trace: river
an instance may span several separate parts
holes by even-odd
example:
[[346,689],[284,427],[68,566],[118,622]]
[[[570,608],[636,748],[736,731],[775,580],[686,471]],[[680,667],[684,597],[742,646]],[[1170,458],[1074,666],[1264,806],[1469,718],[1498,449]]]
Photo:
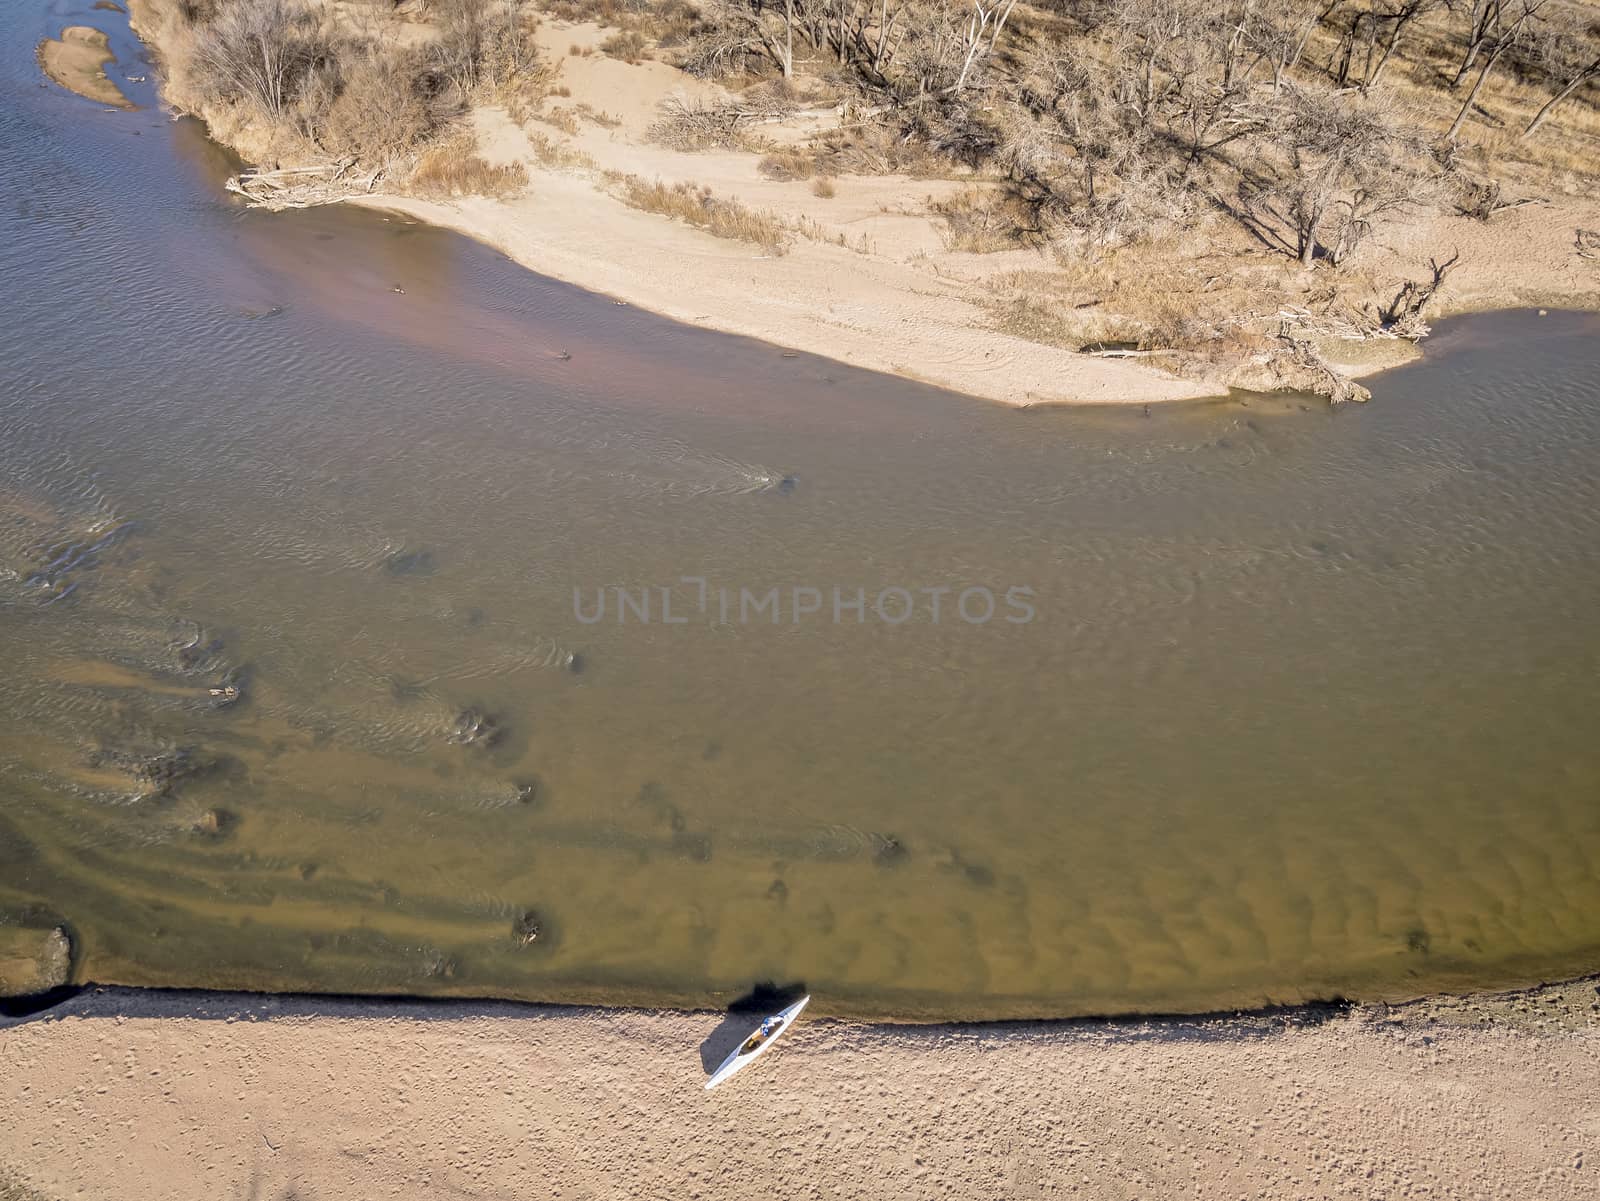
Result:
[[[522,271],[489,248],[394,217],[337,208],[278,215],[241,211],[219,187],[231,164],[194,123],[162,114],[123,18],[82,4],[4,0],[0,137],[0,921],[68,926],[79,979],[133,984],[719,1005],[762,981],[805,984],[823,1011],[906,1018],[1209,1010],[1328,996],[1386,997],[1527,980],[1600,967],[1600,629],[1600,318],[1508,312],[1443,323],[1420,363],[1378,377],[1366,407],[1277,394],[1158,408],[1010,410],[667,321]],[[32,47],[79,20],[110,29],[137,112],[111,112],[41,82]]]

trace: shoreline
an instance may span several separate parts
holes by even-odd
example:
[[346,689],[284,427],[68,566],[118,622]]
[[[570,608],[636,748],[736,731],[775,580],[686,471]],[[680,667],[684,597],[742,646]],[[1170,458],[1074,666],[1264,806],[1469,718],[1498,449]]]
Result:
[[[468,198],[449,203],[396,195],[347,198],[343,203],[419,221],[476,240],[530,271],[695,328],[762,341],[781,348],[1019,408],[1043,404],[1126,405],[1215,399],[1229,394],[1229,387],[1179,377],[1127,359],[1097,358],[955,324],[913,333],[905,328],[914,318],[890,311],[869,314],[856,310],[840,320],[835,310],[858,305],[853,298],[804,308],[732,278],[733,264],[745,252],[683,227],[649,230],[658,219],[616,206],[611,221],[629,232],[613,256],[588,258],[581,247],[587,199],[575,195],[561,211],[574,222],[563,239],[551,240],[549,224],[520,235],[528,225],[515,202]],[[695,254],[696,291],[686,292],[677,279],[634,271],[635,256],[656,248],[661,235],[712,244],[675,248],[679,255]],[[841,249],[816,266],[818,276],[850,270]],[[1063,392],[1019,384],[1018,380],[1070,378]],[[958,329],[964,346],[948,354],[944,335]],[[705,269],[720,259],[728,268]],[[897,353],[882,347],[892,337]]]
[[707,1071],[756,1019],[698,1012],[442,1002],[425,1003],[115,989],[91,990],[30,1019],[0,1019],[0,1197],[53,1201],[81,1192],[203,1199],[219,1196],[562,1196],[1076,1197],[1444,1194],[1577,1198],[1591,1194],[1600,1117],[1600,992],[1594,977],[1535,989],[1387,1006],[1323,1007],[1192,1018],[899,1026],[804,1018],[761,1063],[715,1094],[701,1088]]
[[[1167,242],[1098,259],[1053,260],[1036,249],[956,250],[937,212],[982,184],[976,178],[845,175],[829,180],[825,195],[808,179],[772,178],[758,150],[673,150],[651,134],[665,105],[724,103],[731,93],[654,59],[626,62],[604,54],[607,27],[545,16],[533,33],[553,89],[530,115],[490,103],[471,110],[463,126],[484,165],[525,176],[528,185],[515,195],[426,197],[387,192],[320,194],[306,203],[350,203],[450,230],[489,246],[529,270],[694,327],[737,335],[1002,404],[1143,404],[1223,398],[1236,389],[1314,391],[1346,400],[1367,395],[1355,380],[1413,361],[1421,352],[1417,343],[1388,334],[1355,341],[1337,331],[1349,321],[1335,312],[1294,336],[1313,352],[1212,341],[1196,351],[1120,351],[1117,340],[1145,324],[1168,303],[1167,279],[1178,302],[1219,304],[1253,327],[1333,286],[1346,310],[1386,303],[1403,282],[1426,276],[1431,258],[1459,251],[1461,263],[1429,308],[1437,315],[1532,305],[1600,311],[1600,271],[1571,246],[1570,227],[1600,226],[1600,201],[1568,194],[1485,221],[1443,214],[1414,214],[1387,227],[1351,267],[1302,269],[1234,232],[1191,230]],[[625,200],[629,182],[695,192],[759,217],[786,231],[782,250],[719,236]],[[201,117],[215,139],[252,161],[277,161],[230,113],[186,109],[163,80],[163,102]],[[770,148],[799,145],[843,119],[831,109],[813,106],[760,127]],[[131,27],[158,55],[165,26],[161,0],[133,0]],[[1007,305],[1032,313],[1085,311],[1071,350],[1061,343],[1063,329],[1038,329]],[[1102,329],[1104,352],[1081,353],[1085,328]]]
[[[880,1031],[1010,1028],[1087,1029],[1197,1026],[1250,1029],[1316,1025],[1338,1017],[1361,1016],[1368,1020],[1424,1020],[1461,1025],[1501,1023],[1514,1028],[1530,1006],[1565,1006],[1578,1026],[1600,1026],[1600,971],[1512,987],[1424,993],[1402,1001],[1321,999],[1192,1012],[1115,1012],[1054,1017],[1011,1017],[967,1019],[856,1017],[809,1006],[806,1020]],[[283,992],[223,988],[106,984],[88,981],[68,984],[42,995],[0,998],[15,1012],[0,1011],[0,1036],[9,1029],[118,1006],[150,1014],[177,1012],[191,1006],[276,1011],[415,1009],[421,1012],[526,1012],[569,1014],[597,1018],[627,1014],[653,1014],[727,1019],[742,1014],[761,1016],[800,988],[799,984],[753,1000],[748,995],[723,1008],[690,1005],[570,1002],[452,995]]]

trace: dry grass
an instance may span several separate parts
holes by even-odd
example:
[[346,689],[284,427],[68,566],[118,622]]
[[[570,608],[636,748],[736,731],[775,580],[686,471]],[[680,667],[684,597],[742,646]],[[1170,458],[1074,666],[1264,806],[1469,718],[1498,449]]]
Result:
[[609,113],[596,109],[584,102],[580,102],[576,107],[576,112],[580,117],[601,128],[612,129],[620,127],[622,123],[620,119]]
[[520,194],[529,185],[526,169],[520,163],[492,164],[479,155],[476,139],[467,133],[461,133],[437,143],[421,156],[408,181],[408,188],[414,194],[428,198],[445,199],[467,196],[485,196],[504,199]]
[[564,171],[597,170],[597,164],[589,155],[566,144],[535,131],[527,131],[527,140],[534,157],[543,167]]
[[1199,253],[1209,235],[1199,234],[1184,242],[1171,241],[1131,247],[1093,258],[1058,259],[1056,268],[1012,272],[989,279],[979,300],[989,311],[991,328],[1021,338],[1074,351],[1126,347],[1148,350],[1194,350],[1216,346],[1220,337],[1237,331],[1236,317],[1253,311],[1276,312],[1286,279],[1293,275],[1276,259],[1261,259],[1256,267],[1241,266],[1231,253]]
[[750,209],[736,202],[718,199],[706,188],[683,184],[668,185],[660,181],[649,182],[631,174],[620,179],[621,197],[629,207],[674,218],[719,237],[750,243],[777,255],[784,252],[790,228],[780,217],[768,211]]
[[536,119],[569,135],[576,135],[579,131],[579,123],[577,115],[571,108],[554,107],[538,115]]
[[[1600,94],[1594,85],[1557,108],[1537,135],[1525,140],[1519,134],[1556,89],[1549,81],[1533,83],[1519,77],[1509,61],[1494,69],[1462,131],[1459,145],[1468,170],[1506,181],[1507,190],[1522,195],[1543,190],[1577,193],[1600,177]],[[1428,132],[1441,137],[1453,119],[1471,84],[1449,89],[1461,55],[1460,20],[1442,10],[1426,20],[1399,52],[1376,90],[1391,94],[1414,122]],[[1301,72],[1313,74],[1328,67],[1337,53],[1337,35],[1326,25],[1311,39]]]
[[647,37],[664,46],[681,45],[687,40],[700,16],[690,0],[654,0],[646,5],[634,0],[542,0],[541,9],[560,19],[576,22],[590,22]]
[[818,177],[811,188],[813,195],[821,199],[833,199],[836,195],[836,188],[833,180],[826,177]]
[[946,179],[970,174],[917,138],[905,138],[896,129],[869,121],[863,122],[847,116],[846,126],[821,136],[814,142],[813,151],[816,173],[834,176],[859,175],[869,176],[904,175],[916,178]]
[[560,64],[543,64],[533,70],[502,83],[493,95],[494,102],[505,108],[511,119],[520,125],[536,117],[551,96],[560,96],[567,90],[556,85]]
[[1038,245],[1040,240],[1023,205],[1012,195],[994,189],[973,186],[940,201],[930,201],[929,210],[943,222],[941,236],[947,249],[979,254],[994,253]]
[[806,180],[812,178],[816,170],[815,157],[807,151],[794,148],[783,148],[774,150],[763,157],[758,165],[760,172],[768,178],[781,181]]
[[601,52],[611,57],[635,65],[641,62],[645,58],[648,45],[648,41],[642,33],[630,29],[621,31],[605,39],[600,46]]

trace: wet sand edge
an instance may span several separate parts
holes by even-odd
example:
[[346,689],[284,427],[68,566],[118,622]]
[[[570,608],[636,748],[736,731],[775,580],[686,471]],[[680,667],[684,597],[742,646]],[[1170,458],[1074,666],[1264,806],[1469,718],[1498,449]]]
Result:
[[0,1078],[0,1197],[47,1201],[80,1193],[208,1199],[218,1196],[663,1196],[1018,1197],[1409,1195],[1535,1196],[1551,1201],[1593,1196],[1586,1135],[1600,1116],[1600,1003],[1594,977],[1538,989],[1383,1006],[1305,1008],[1193,1019],[900,1026],[803,1019],[762,1062],[716,1093],[703,1091],[706,1066],[755,1023],[751,1014],[263,997],[259,995],[92,990],[32,1020],[0,1022],[0,1056],[12,1069]]

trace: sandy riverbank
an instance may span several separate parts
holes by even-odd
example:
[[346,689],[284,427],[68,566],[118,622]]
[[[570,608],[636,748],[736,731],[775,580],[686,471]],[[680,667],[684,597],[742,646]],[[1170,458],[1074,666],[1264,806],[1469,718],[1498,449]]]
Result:
[[[483,108],[472,115],[480,152],[493,164],[520,164],[532,181],[525,193],[507,200],[479,197],[443,202],[389,195],[359,201],[437,224],[486,242],[526,267],[690,324],[743,335],[1005,403],[1143,403],[1220,395],[1232,384],[1264,387],[1270,375],[1194,369],[1178,374],[1146,361],[1095,357],[1008,333],[994,301],[1054,268],[1049,256],[1031,249],[977,254],[951,248],[932,206],[971,189],[969,181],[880,176],[833,179],[830,196],[818,196],[811,181],[768,179],[757,154],[735,151],[680,152],[653,141],[650,129],[671,102],[715,104],[725,90],[660,62],[627,63],[595,52],[610,32],[600,25],[545,19],[536,39],[565,94],[547,106],[557,122],[514,121],[503,108]],[[1566,196],[1553,204],[1509,212],[1491,224],[1462,217],[1418,214],[1387,229],[1355,274],[1377,300],[1385,300],[1408,278],[1427,278],[1427,261],[1459,251],[1461,261],[1438,300],[1438,312],[1534,304],[1600,307],[1600,264],[1578,255],[1573,231],[1600,222],[1600,203]],[[1255,286],[1263,298],[1326,287],[1318,272],[1305,272],[1236,236],[1222,250],[1206,238],[1148,249],[1149,260],[1125,265],[1150,277],[1127,288],[1142,295],[1170,275],[1175,294],[1195,285],[1195,272],[1234,276],[1211,286],[1240,288],[1242,306]],[[781,257],[630,207],[606,184],[620,175],[700,188],[811,233],[792,238]],[[1416,357],[1409,341],[1325,339],[1318,346],[1328,361],[1350,377],[1368,376]],[[835,110],[805,110],[761,129],[774,145],[798,144],[839,123]]]
[[[1230,387],[1320,386],[1320,375],[1278,358],[1251,366],[1237,346],[1167,357],[1111,358],[1076,352],[1085,345],[1123,341],[1174,311],[1223,312],[1272,327],[1283,306],[1326,305],[1331,288],[1351,310],[1388,303],[1406,280],[1427,279],[1430,258],[1461,257],[1433,307],[1436,313],[1531,304],[1600,307],[1600,262],[1579,253],[1574,231],[1600,226],[1600,203],[1577,185],[1487,222],[1433,212],[1388,222],[1347,268],[1306,270],[1217,221],[1103,261],[1061,262],[1041,250],[1015,249],[978,253],[955,246],[937,207],[972,193],[973,179],[850,174],[825,181],[772,178],[752,150],[687,151],[663,145],[651,130],[671,104],[713,105],[733,97],[724,86],[689,76],[666,61],[623,61],[602,51],[613,29],[544,15],[535,31],[549,89],[532,111],[480,105],[469,122],[484,160],[525,171],[529,186],[516,196],[425,199],[384,188],[359,200],[480,239],[533,270],[699,327],[734,333],[1011,404],[1156,402],[1220,395]],[[627,179],[693,188],[771,219],[787,230],[782,252],[708,232],[626,203]],[[1325,361],[1350,376],[1368,375],[1416,356],[1409,341],[1316,339]],[[841,127],[844,111],[819,100],[757,128],[762,146],[779,152]],[[267,154],[230,113],[203,113],[217,135],[258,160]],[[168,18],[159,0],[135,0],[134,24],[159,49]]]
[[704,1093],[702,1064],[730,1046],[735,1024],[713,1014],[454,1004],[439,1005],[107,990],[87,993],[45,1016],[0,1025],[0,1197],[48,1201],[78,1196],[169,1199],[438,1197],[703,1198],[1385,1197],[1592,1198],[1600,1160],[1600,1002],[1593,979],[1529,992],[1333,1012],[1301,1011],[1215,1020],[901,1027],[805,1020],[771,1056],[721,1091]]

